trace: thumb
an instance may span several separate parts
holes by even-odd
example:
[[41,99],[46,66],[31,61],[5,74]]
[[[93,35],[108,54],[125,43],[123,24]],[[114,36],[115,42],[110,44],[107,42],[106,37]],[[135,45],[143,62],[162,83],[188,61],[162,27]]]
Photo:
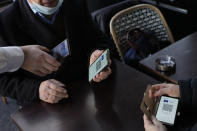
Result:
[[38,48],[43,51],[47,52],[51,52],[50,51],[47,47],[41,46],[39,44]]
[[154,125],[158,125],[161,124],[156,118],[155,116],[151,116],[152,121]]

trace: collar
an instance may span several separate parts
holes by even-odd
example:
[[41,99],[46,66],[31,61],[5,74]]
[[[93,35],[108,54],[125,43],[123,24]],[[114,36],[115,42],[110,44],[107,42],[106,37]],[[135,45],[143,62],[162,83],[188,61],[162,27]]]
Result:
[[44,15],[38,12],[34,9],[29,1],[30,0],[27,0],[27,2],[29,6],[35,15],[39,16],[43,22],[44,21],[46,23],[50,24],[54,24],[56,17],[57,13],[58,15],[59,9],[52,15],[52,19],[51,20],[47,19]]

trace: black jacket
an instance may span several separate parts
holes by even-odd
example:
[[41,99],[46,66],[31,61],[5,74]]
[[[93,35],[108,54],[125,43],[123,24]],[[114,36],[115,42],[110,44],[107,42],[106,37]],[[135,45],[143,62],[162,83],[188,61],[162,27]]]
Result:
[[[71,56],[67,58],[62,64],[60,68],[56,73],[42,78],[34,75],[31,73],[21,69],[13,73],[5,73],[0,75],[0,95],[11,97],[16,99],[21,102],[26,102],[35,100],[39,98],[38,90],[41,82],[48,79],[53,78],[58,80],[64,83],[80,78],[79,76],[86,76],[88,67],[88,58],[91,52],[96,49],[101,49],[110,48],[109,42],[103,34],[95,26],[88,11],[85,0],[65,0],[59,12],[63,15],[62,19],[65,30],[65,37],[69,40],[71,52]],[[0,14],[0,46],[11,46],[15,45],[19,46],[26,45],[31,45],[36,44],[45,46],[51,49],[66,38],[61,37],[55,32],[45,23],[37,16],[33,13],[27,4],[26,0],[19,0],[14,2],[11,6]]]
[[182,80],[178,82],[180,87],[180,93],[181,97],[180,102],[181,102],[180,104],[181,108],[183,111],[184,112],[190,112],[194,111],[195,114],[197,114],[197,78],[191,78],[193,79],[183,80]]

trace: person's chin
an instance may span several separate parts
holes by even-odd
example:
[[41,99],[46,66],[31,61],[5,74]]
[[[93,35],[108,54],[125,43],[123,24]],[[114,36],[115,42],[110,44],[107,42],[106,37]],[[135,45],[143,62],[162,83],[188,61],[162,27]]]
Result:
[[57,6],[58,2],[58,0],[55,0],[51,1],[43,3],[43,6],[48,7],[52,7],[50,8]]

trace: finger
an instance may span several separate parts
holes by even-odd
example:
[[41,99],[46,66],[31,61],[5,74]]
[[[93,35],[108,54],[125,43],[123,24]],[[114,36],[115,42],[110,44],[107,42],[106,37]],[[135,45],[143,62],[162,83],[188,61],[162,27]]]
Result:
[[107,71],[107,72],[109,76],[112,72],[111,68],[109,67],[108,66]]
[[[42,90],[42,93],[40,95],[40,99],[46,102],[47,102],[49,95],[48,91],[49,93],[49,89],[48,84],[46,85],[45,86]],[[40,92],[40,91],[39,90],[39,92]]]
[[96,77],[102,77],[100,78],[106,79],[112,72],[111,68],[109,67],[107,68],[106,69],[106,70],[99,73],[100,74]]
[[96,78],[98,83],[99,82],[105,79],[109,76],[110,72],[111,71],[103,72],[104,71],[100,72],[100,73],[96,75],[95,80]]
[[91,66],[93,62],[94,63],[98,57],[94,54],[92,54],[92,56],[90,58],[90,64]]
[[55,67],[59,67],[60,65],[60,63],[51,56],[48,54],[46,52],[44,58],[47,63]]
[[44,95],[44,100],[45,100],[51,103],[56,103],[60,100],[64,98],[68,98],[66,97],[67,93],[66,95],[62,93],[57,92],[54,90],[50,89],[50,87],[47,87]]
[[43,46],[39,45],[38,44],[38,48],[43,51],[48,52],[49,52],[51,51],[47,48]]
[[158,84],[152,85],[152,89],[153,88],[157,90],[161,88],[166,88],[167,87],[165,83],[161,84]]
[[44,66],[42,67],[52,72],[55,71],[57,71],[59,67],[54,66],[50,64],[45,61],[44,61],[42,66]]
[[53,100],[49,98],[45,100],[44,101],[51,104],[59,103],[58,102],[58,100]]
[[144,113],[143,120],[144,118],[144,125],[152,125],[152,123]]
[[151,88],[149,91],[149,98],[153,98],[153,93]]
[[160,89],[160,90],[155,92],[154,96],[157,97],[164,95],[169,95],[170,97],[170,92],[172,91],[168,88],[164,88]]
[[104,52],[103,50],[95,50],[92,54],[90,58],[90,65]]
[[50,88],[58,92],[67,94],[67,90],[66,89],[61,87],[62,86],[58,86],[58,85],[51,82],[49,85],[49,89]]
[[108,59],[109,63],[109,67],[112,63],[112,62],[110,58]]
[[97,58],[105,51],[101,50],[95,50],[92,55],[93,58]]
[[[43,95],[42,99],[43,97],[43,100],[47,100],[49,96],[49,94],[47,90]],[[48,88],[48,87],[47,86],[47,88]]]
[[108,77],[108,73],[104,72],[100,72],[98,77],[96,78],[103,80],[107,78]]
[[64,87],[66,86],[62,83],[54,79],[49,80],[53,83],[63,87]]
[[154,125],[157,125],[161,123],[156,119],[156,117],[155,116],[151,116],[152,121]]
[[149,88],[149,97],[152,98],[154,97],[156,91],[160,89],[155,89],[153,86],[150,90]]
[[100,73],[99,73],[94,77],[97,79],[101,79]]
[[45,68],[41,68],[40,71],[41,72],[46,75],[51,74],[53,72]]
[[52,102],[56,103],[60,100],[64,98],[65,97],[60,97],[52,95],[49,95],[48,100],[52,101]]
[[165,84],[154,84],[156,85],[152,85],[152,87],[149,91],[149,97],[152,98],[154,97],[156,92],[163,88],[166,88]]
[[99,73],[94,77],[97,78],[100,76]]
[[94,77],[93,80],[95,82],[100,82],[101,80],[101,79]]
[[56,91],[52,89],[50,89],[49,92],[50,95],[55,96],[61,98],[68,98],[68,94],[66,93],[61,93]]

